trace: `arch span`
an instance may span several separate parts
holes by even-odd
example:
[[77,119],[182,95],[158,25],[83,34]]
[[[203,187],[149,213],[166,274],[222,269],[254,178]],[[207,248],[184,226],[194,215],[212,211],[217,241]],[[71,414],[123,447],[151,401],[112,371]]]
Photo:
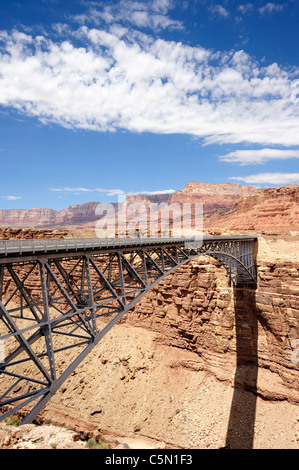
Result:
[[99,240],[51,242],[43,245],[14,244],[12,249],[6,244],[0,257],[0,343],[2,356],[0,360],[0,406],[3,412],[1,420],[23,408],[29,411],[22,423],[30,423],[75,369],[99,342],[126,313],[131,308],[160,281],[180,267],[199,256],[208,255],[219,261],[226,269],[234,285],[255,287],[254,237],[206,237],[197,247],[181,239],[138,240],[106,242],[99,246]]

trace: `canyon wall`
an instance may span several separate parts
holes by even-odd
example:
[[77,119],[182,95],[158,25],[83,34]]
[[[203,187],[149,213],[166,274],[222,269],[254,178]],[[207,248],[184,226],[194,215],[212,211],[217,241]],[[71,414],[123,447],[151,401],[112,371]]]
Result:
[[[225,270],[209,257],[203,257],[189,263],[164,280],[137,304],[123,319],[124,323],[145,328],[161,334],[163,344],[176,347],[197,353],[196,367],[212,372],[219,380],[232,382],[232,374],[237,363],[238,369],[237,386],[249,390],[269,400],[286,400],[299,403],[298,363],[292,362],[292,341],[299,339],[299,288],[298,284],[299,264],[285,261],[277,262],[262,260],[258,269],[258,290],[236,289],[229,285],[229,280]],[[257,381],[257,368],[260,373]]]
[[216,212],[212,214],[207,214],[205,220],[205,226],[213,227],[224,229],[242,230],[247,229],[278,231],[299,231],[299,185],[288,185],[283,187],[267,188],[253,194],[242,197],[231,210],[225,211],[220,214]]
[[65,238],[69,236],[69,231],[61,229],[37,229],[33,230],[30,228],[0,228],[0,240],[21,239],[38,239],[59,238],[57,239]]
[[254,194],[260,190],[253,186],[235,184],[231,183],[214,184],[212,183],[203,183],[192,181],[186,185],[182,191],[177,191],[172,194],[169,203],[202,203],[204,212],[212,211],[218,209],[228,209],[233,207],[243,196]]
[[[185,203],[202,203],[205,211],[209,211],[217,209],[227,209],[233,207],[243,195],[254,194],[259,190],[252,186],[233,184],[234,183],[223,184],[201,183],[193,181],[187,184],[182,191],[176,191],[172,194],[159,194],[149,195],[137,194],[126,197],[124,207],[131,203],[141,203],[147,205],[153,203],[160,204]],[[81,204],[74,204],[60,211],[46,208],[16,209],[12,209],[0,210],[0,227],[5,228],[12,227],[29,228],[48,227],[77,226],[94,227],[96,221],[101,217],[96,214],[96,208],[99,202],[89,202]],[[117,209],[117,203],[113,203],[116,209]]]
[[99,202],[89,202],[89,203],[79,204],[74,204],[65,209],[58,211],[52,209],[42,208],[20,209],[14,209],[0,210],[0,228],[16,227],[23,228],[54,227],[60,226],[79,225],[86,224],[97,221],[100,217],[94,213]]
[[[273,188],[259,189],[252,186],[232,184],[218,184],[191,182],[186,185],[182,191],[176,191],[170,195],[134,195],[126,197],[124,209],[131,203],[141,203],[146,206],[151,203],[162,204],[177,204],[177,213],[173,214],[172,218],[181,217],[180,205],[184,203],[203,203],[204,219],[204,229],[220,230],[224,232],[231,230],[237,231],[250,229],[272,231],[299,231],[299,185],[290,185]],[[83,204],[75,204],[60,211],[45,208],[0,210],[0,228],[52,228],[65,227],[94,229],[96,222],[102,216],[96,213],[96,208],[99,202],[91,202]],[[118,206],[115,202],[114,206],[117,211]],[[167,209],[165,212],[167,221],[168,213]],[[163,211],[159,216],[163,217]]]

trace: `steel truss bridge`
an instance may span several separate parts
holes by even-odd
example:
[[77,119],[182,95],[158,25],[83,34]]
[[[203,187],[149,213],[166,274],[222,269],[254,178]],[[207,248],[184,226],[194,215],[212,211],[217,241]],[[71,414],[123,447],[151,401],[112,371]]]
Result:
[[21,424],[31,423],[58,389],[87,355],[132,306],[164,277],[199,255],[208,255],[219,261],[226,269],[233,284],[238,287],[256,287],[256,274],[254,260],[254,245],[258,238],[249,236],[219,237],[206,236],[200,243],[190,239],[175,238],[87,239],[13,240],[0,241],[0,408],[2,412],[1,420],[22,409],[26,415]]

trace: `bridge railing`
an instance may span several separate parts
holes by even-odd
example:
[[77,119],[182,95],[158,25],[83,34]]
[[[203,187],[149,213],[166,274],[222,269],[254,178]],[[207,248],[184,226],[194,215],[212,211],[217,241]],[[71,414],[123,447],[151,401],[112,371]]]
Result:
[[111,238],[101,239],[97,238],[59,239],[38,239],[0,240],[0,255],[8,255],[14,253],[38,253],[38,252],[79,250],[116,247],[125,246],[131,246],[142,245],[146,243],[157,244],[165,243],[182,242],[182,239],[173,237],[166,238],[153,238],[133,237],[131,238]]

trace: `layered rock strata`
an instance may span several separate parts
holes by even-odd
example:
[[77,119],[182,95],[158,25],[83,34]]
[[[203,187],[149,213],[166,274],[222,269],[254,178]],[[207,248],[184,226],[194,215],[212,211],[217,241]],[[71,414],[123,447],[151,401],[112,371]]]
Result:
[[19,209],[0,210],[0,227],[4,228],[11,227],[30,228],[45,227],[70,226],[74,226],[97,221],[99,217],[96,213],[96,208],[99,203],[97,202],[88,202],[90,203],[78,204],[74,204],[65,209],[58,211],[53,209],[43,208]]
[[[234,384],[270,400],[286,400],[299,403],[298,362],[294,362],[294,341],[299,338],[299,263],[261,261],[258,271],[258,286],[256,291],[247,289],[235,289],[229,285],[228,277],[224,269],[208,257],[202,257],[182,267],[174,274],[166,278],[134,307],[123,320],[126,324],[137,326],[161,333],[163,344],[195,352],[197,356],[197,362],[194,366],[212,372],[218,379],[232,382],[236,363],[238,368],[238,375]],[[257,381],[257,369],[260,375]]]
[[242,197],[254,194],[260,190],[253,186],[235,184],[231,183],[214,184],[212,183],[203,183],[192,181],[186,185],[182,191],[177,191],[172,194],[169,203],[202,203],[204,212],[207,212],[222,209],[228,209],[234,207],[235,205]]
[[267,188],[250,195],[246,195],[237,201],[235,206],[228,210],[221,213],[215,212],[211,214],[207,214],[205,220],[205,226],[213,226],[217,228],[224,229],[242,230],[247,229],[278,231],[299,231],[299,185],[288,185],[283,187]]

